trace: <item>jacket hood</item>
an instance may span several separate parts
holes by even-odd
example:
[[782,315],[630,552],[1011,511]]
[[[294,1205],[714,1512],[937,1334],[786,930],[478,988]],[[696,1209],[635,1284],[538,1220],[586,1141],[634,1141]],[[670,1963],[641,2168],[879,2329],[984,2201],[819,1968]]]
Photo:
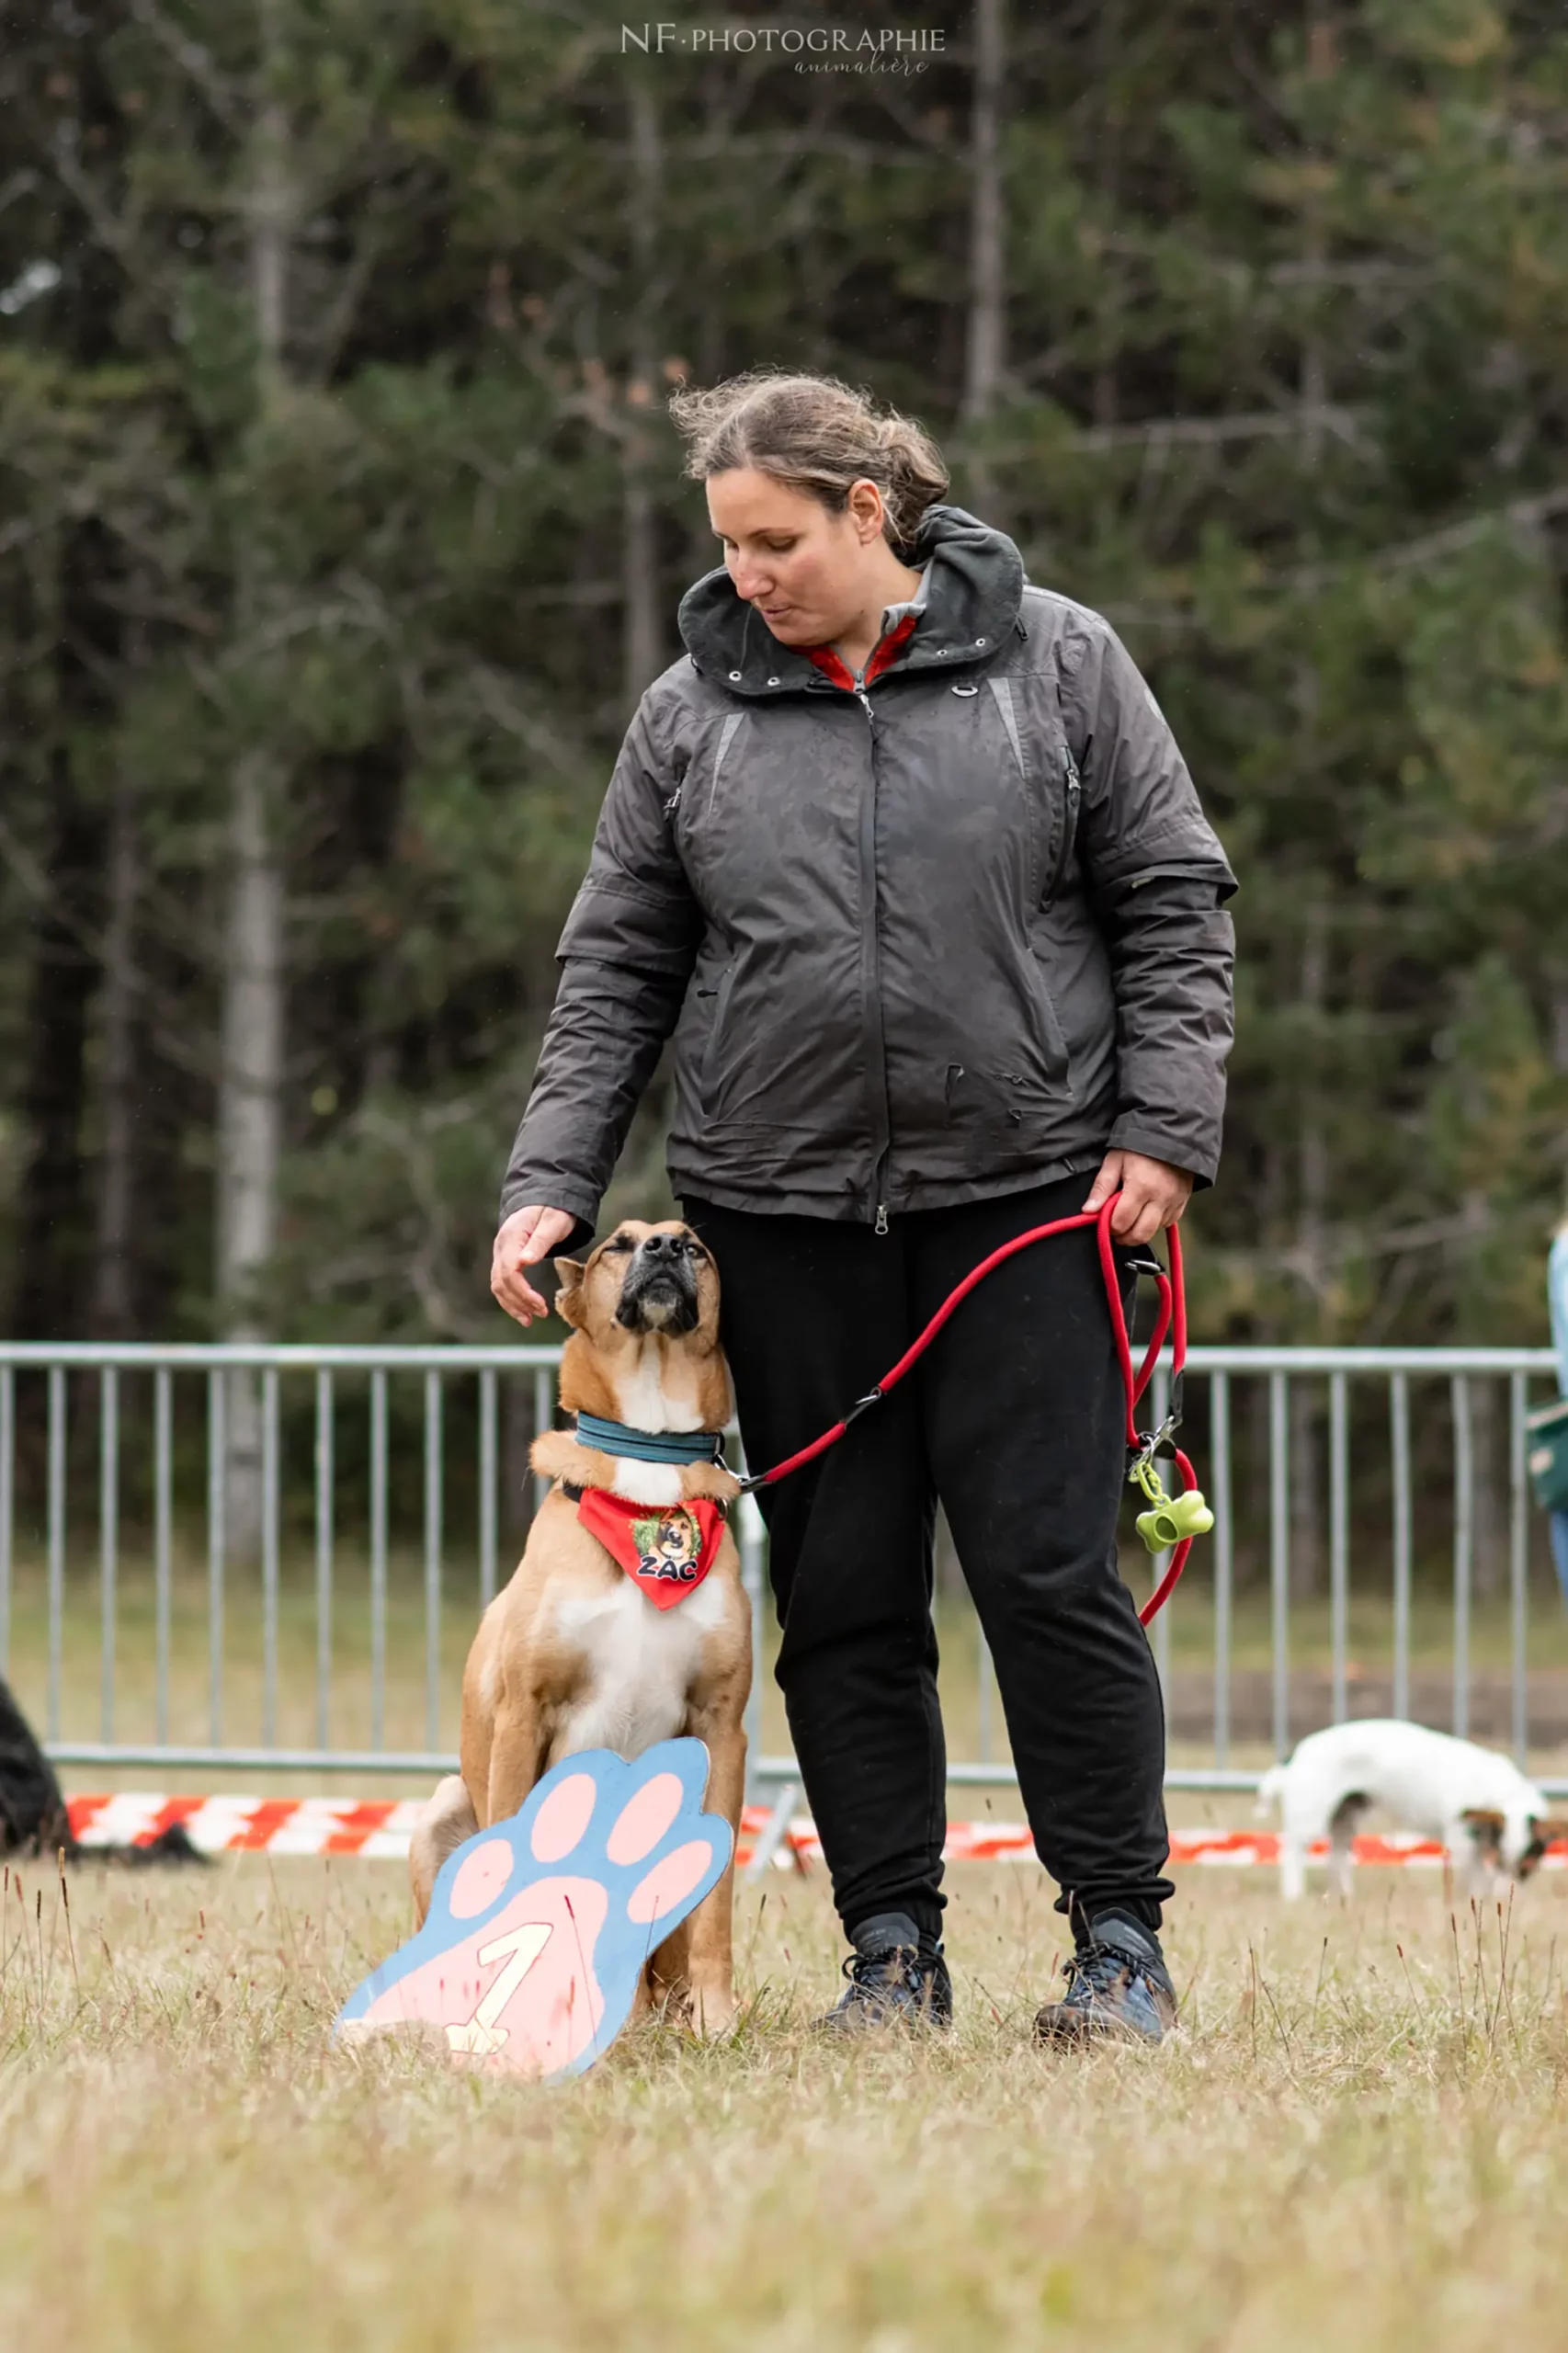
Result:
[[[1025,569],[1016,544],[1008,536],[956,506],[937,504],[927,509],[913,540],[896,550],[915,568],[930,563],[928,592],[914,632],[891,667],[903,670],[987,663],[1022,629],[1021,609]],[[695,667],[742,695],[767,698],[801,689],[841,693],[811,660],[806,650],[780,642],[754,607],[739,597],[722,564],[691,585],[677,608],[680,633]]]

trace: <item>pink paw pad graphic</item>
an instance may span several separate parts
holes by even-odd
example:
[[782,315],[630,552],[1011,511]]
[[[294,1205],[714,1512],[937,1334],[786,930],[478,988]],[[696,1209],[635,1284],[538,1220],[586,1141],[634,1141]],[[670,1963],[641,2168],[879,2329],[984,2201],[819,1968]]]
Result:
[[714,1887],[730,1860],[733,1838],[727,1821],[700,1811],[709,1774],[708,1749],[697,1739],[662,1742],[631,1763],[599,1749],[563,1759],[541,1779],[516,1815],[477,1834],[451,1854],[437,1875],[426,1925],[358,1987],[337,2017],[336,2032],[351,2038],[413,2024],[437,2029],[460,2063],[544,2078],[581,2073],[606,2051],[630,2014],[647,1958]]

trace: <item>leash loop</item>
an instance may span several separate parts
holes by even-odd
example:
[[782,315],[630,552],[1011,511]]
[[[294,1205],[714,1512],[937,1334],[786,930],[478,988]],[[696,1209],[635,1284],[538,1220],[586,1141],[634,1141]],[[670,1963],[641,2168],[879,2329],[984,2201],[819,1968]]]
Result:
[[[1153,1596],[1138,1613],[1146,1627],[1164,1605],[1184,1570],[1194,1538],[1214,1525],[1188,1458],[1173,1441],[1181,1422],[1182,1388],[1187,1349],[1185,1281],[1178,1228],[1166,1228],[1169,1269],[1151,1252],[1124,1258],[1119,1270],[1110,1227],[1115,1193],[1096,1211],[1081,1212],[1028,1230],[988,1254],[953,1290],[894,1366],[818,1438],[764,1472],[749,1474],[738,1482],[742,1495],[776,1483],[835,1445],[857,1418],[884,1397],[924,1354],[955,1310],[991,1271],[1021,1250],[1045,1238],[1094,1225],[1124,1395],[1129,1482],[1142,1488],[1150,1507],[1136,1521],[1139,1534],[1152,1553],[1170,1551],[1170,1562]],[[1123,1274],[1149,1274],[1157,1280],[1160,1297],[1153,1333],[1135,1372],[1122,1290]],[[1169,1335],[1173,1359],[1169,1408],[1157,1431],[1145,1435],[1136,1428],[1136,1410]],[[1153,1463],[1157,1448],[1169,1441],[1183,1484],[1176,1498],[1167,1494]]]

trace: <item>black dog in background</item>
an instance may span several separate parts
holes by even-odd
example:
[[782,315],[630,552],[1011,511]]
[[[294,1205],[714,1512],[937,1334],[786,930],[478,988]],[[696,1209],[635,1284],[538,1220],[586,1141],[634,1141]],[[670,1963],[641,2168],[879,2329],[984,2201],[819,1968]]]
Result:
[[102,1860],[138,1865],[166,1861],[205,1864],[209,1859],[193,1846],[183,1824],[173,1824],[146,1845],[84,1847],[73,1838],[66,1804],[54,1772],[5,1681],[0,1677],[0,1853],[52,1858],[62,1852],[70,1861]]
[[6,1684],[0,1679],[0,1853],[54,1854],[62,1846],[70,1853],[74,1847],[67,1810],[57,1779]]

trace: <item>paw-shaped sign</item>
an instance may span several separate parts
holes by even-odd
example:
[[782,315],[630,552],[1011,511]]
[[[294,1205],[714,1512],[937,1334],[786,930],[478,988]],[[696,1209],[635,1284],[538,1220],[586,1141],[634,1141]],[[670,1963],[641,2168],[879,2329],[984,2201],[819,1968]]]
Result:
[[565,1758],[543,1777],[516,1815],[470,1837],[441,1866],[425,1926],[359,1985],[338,2016],[337,2031],[351,2038],[415,2022],[438,2029],[454,2057],[485,2069],[551,2078],[584,2071],[608,2048],[630,2014],[647,1958],[713,1888],[730,1860],[733,1838],[727,1821],[700,1810],[709,1773],[708,1749],[695,1737],[660,1743],[631,1763],[602,1749]]

